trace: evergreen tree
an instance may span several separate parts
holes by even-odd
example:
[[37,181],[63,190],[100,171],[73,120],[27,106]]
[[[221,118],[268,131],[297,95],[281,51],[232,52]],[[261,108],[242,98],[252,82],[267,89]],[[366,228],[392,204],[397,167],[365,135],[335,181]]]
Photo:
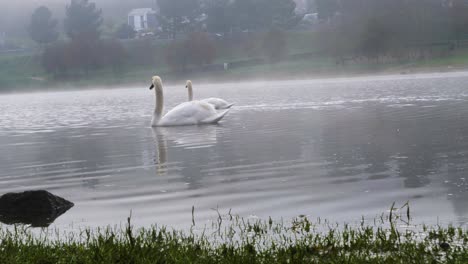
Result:
[[295,13],[296,3],[292,0],[264,0],[260,2],[263,6],[262,10],[263,18],[262,24],[264,28],[275,28],[286,29],[296,25],[299,21],[301,17],[297,16]]
[[233,12],[232,17],[233,24],[237,25],[237,27],[243,30],[262,30],[274,28],[278,28],[282,29],[289,28],[297,24],[300,19],[295,13],[296,3],[292,0],[236,0],[232,5],[231,12]]
[[214,32],[225,33],[229,32],[232,27],[232,23],[233,15],[232,5],[230,0],[206,0],[203,7],[204,11],[207,16],[206,22],[207,28],[209,32]]
[[57,40],[58,36],[57,27],[57,21],[52,18],[52,14],[50,10],[45,6],[41,6],[35,10],[31,17],[30,26],[29,24],[28,30],[32,39],[36,42],[42,45],[48,44],[53,42]]
[[252,30],[258,27],[258,17],[256,17],[260,14],[256,10],[261,11],[259,7],[261,7],[255,2],[258,0],[235,0],[232,7],[231,12],[233,12],[233,24],[238,28],[242,30]]
[[64,22],[66,34],[73,40],[79,40],[86,41],[95,40],[99,39],[100,35],[99,27],[103,24],[102,11],[99,9],[97,9],[95,4],[91,3],[87,0],[71,0],[71,4],[66,6],[66,17]]
[[158,0],[158,5],[159,5],[161,20],[162,18],[163,27],[166,31],[170,32],[174,39],[177,33],[183,31],[185,28],[187,26],[194,22],[195,18],[200,14],[200,6],[197,0]]
[[332,18],[336,13],[339,9],[339,2],[336,0],[316,0],[315,4],[319,18],[322,20],[328,20]]
[[451,1],[450,10],[450,15],[452,18],[452,28],[454,33],[454,37],[458,40],[468,38],[468,2],[463,0],[453,0]]

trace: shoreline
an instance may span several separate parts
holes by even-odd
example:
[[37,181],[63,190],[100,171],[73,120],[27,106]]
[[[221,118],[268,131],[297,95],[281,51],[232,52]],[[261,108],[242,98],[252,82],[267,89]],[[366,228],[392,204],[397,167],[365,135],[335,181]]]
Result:
[[[367,70],[353,68],[357,65],[347,66],[340,68],[334,68],[329,71],[322,69],[305,68],[298,72],[290,71],[283,72],[274,68],[283,68],[281,64],[270,64],[254,67],[249,67],[233,70],[218,72],[208,72],[184,73],[178,74],[161,72],[159,75],[162,77],[165,85],[174,86],[183,84],[189,79],[197,83],[197,85],[213,85],[227,83],[261,82],[278,81],[326,81],[344,79],[367,78],[383,78],[387,77],[429,75],[434,74],[463,73],[468,73],[468,66],[461,65],[457,66],[448,65],[440,66],[411,66],[403,64],[401,65],[380,65],[382,69]],[[87,80],[82,79],[77,81],[55,81],[49,82],[44,78],[31,76],[27,78],[37,82],[42,82],[42,85],[30,86],[19,90],[18,87],[4,88],[4,90],[0,90],[0,95],[23,93],[50,92],[73,91],[103,89],[121,89],[140,86],[145,87],[150,82],[149,80],[152,75],[158,75],[157,71],[151,75],[150,71],[141,76],[147,76],[148,82],[140,81],[135,81],[135,77],[124,78],[128,75],[133,76],[135,72],[130,71],[118,78],[109,78],[109,80],[100,80],[91,78]],[[247,68],[254,68],[252,72]],[[263,70],[263,72],[257,73],[259,70]]]

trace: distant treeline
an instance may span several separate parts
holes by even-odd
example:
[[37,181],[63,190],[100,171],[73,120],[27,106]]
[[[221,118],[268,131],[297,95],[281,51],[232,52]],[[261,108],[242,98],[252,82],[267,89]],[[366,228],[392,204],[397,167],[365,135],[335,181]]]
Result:
[[[102,68],[111,68],[115,73],[120,73],[128,67],[143,65],[168,67],[175,71],[185,71],[190,65],[200,66],[212,63],[218,54],[226,50],[234,43],[241,45],[248,57],[265,56],[269,62],[280,61],[287,52],[287,31],[295,28],[304,16],[295,13],[296,5],[294,0],[157,0],[160,26],[155,33],[164,33],[174,40],[154,46],[150,40],[128,41],[118,40],[124,38],[132,38],[135,34],[132,28],[124,24],[117,28],[113,39],[102,39],[101,28],[103,24],[102,11],[93,3],[86,0],[70,0],[63,23],[66,39],[58,41],[59,32],[58,23],[46,7],[39,7],[31,17],[30,32],[32,38],[44,48],[42,63],[46,71],[57,78],[67,78],[71,76],[80,75]],[[317,39],[311,40],[311,45],[319,48],[318,54],[336,58],[337,63],[363,60],[379,62],[416,60],[445,55],[457,46],[458,41],[466,38],[468,34],[468,5],[464,0],[316,0],[309,2],[309,12],[316,12],[319,21],[308,30],[314,31]],[[260,45],[261,53],[253,53],[249,45]],[[175,40],[177,35],[186,36],[181,40]]]
[[[204,1],[182,0],[169,1],[159,0],[161,30],[174,38],[181,32],[186,38],[157,44],[148,39],[121,41],[135,36],[132,28],[125,24],[121,25],[116,31],[114,39],[102,39],[101,28],[103,23],[102,10],[98,9],[95,4],[86,0],[71,0],[66,9],[66,15],[63,22],[66,39],[59,40],[58,22],[48,8],[43,6],[36,9],[32,15],[29,30],[31,38],[43,47],[42,64],[45,70],[56,78],[70,78],[79,77],[102,68],[109,68],[119,75],[129,67],[149,65],[153,66],[158,65],[177,71],[185,71],[190,65],[200,66],[212,63],[217,55],[220,41],[215,40],[216,36],[227,37],[227,33],[234,32],[232,23],[236,23],[237,32],[247,32],[268,30],[272,33],[265,35],[264,47],[265,53],[273,60],[279,59],[284,51],[285,41],[284,35],[280,30],[284,30],[293,26],[299,21],[299,17],[294,13],[295,3],[291,0],[258,1],[254,2],[242,1]],[[236,19],[228,13],[234,10],[241,16]],[[217,31],[222,30],[221,34],[209,34]],[[243,35],[245,40],[249,33]],[[255,14],[251,8],[258,11]]]
[[317,9],[320,20],[325,22],[327,26],[324,30],[324,36],[329,38],[330,50],[336,57],[350,56],[372,58],[378,59],[379,57],[386,56],[392,58],[415,58],[429,56],[436,51],[440,51],[435,43],[445,42],[448,49],[453,49],[458,41],[468,37],[468,2],[461,0],[351,0],[344,1],[337,0],[316,0]]

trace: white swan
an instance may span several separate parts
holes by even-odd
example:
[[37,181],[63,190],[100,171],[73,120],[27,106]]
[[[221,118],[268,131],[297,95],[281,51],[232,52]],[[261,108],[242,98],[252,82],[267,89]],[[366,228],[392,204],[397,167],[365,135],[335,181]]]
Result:
[[160,76],[153,76],[150,90],[155,88],[156,98],[156,104],[155,109],[151,123],[151,127],[166,126],[178,126],[191,125],[214,124],[220,121],[229,111],[228,110],[218,113],[213,106],[207,103],[198,101],[185,102],[175,107],[162,117],[164,104],[162,83]]
[[[231,108],[234,104],[231,104],[222,99],[218,98],[206,98],[208,99],[203,99],[199,101],[204,102],[213,105],[217,110],[220,109],[227,109]],[[193,99],[193,92],[192,83],[189,79],[186,83],[186,87],[188,90],[188,101],[192,101]]]

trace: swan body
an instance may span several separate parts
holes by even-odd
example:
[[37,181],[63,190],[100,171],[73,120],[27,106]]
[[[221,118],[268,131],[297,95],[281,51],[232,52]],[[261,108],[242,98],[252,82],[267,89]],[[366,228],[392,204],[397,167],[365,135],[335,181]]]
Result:
[[156,105],[151,124],[153,127],[164,126],[180,126],[193,125],[214,124],[218,122],[230,111],[228,110],[218,113],[213,106],[207,103],[199,101],[194,101],[182,103],[175,107],[162,117],[163,109],[163,95],[162,82],[160,77],[154,75],[152,82],[153,83],[150,89],[155,88],[156,96]]
[[190,125],[213,124],[219,122],[227,113],[229,111],[223,111],[222,113],[218,113],[213,106],[207,103],[202,102],[198,101],[192,101],[180,104],[171,110],[160,119],[156,126],[179,126]]
[[[202,102],[207,103],[214,106],[213,107],[217,110],[222,109],[227,109],[231,108],[234,104],[231,104],[224,100],[219,98],[209,98],[200,100]],[[186,84],[186,89],[187,87],[189,96],[188,101],[192,101],[193,99],[193,92],[192,83],[189,79]]]

